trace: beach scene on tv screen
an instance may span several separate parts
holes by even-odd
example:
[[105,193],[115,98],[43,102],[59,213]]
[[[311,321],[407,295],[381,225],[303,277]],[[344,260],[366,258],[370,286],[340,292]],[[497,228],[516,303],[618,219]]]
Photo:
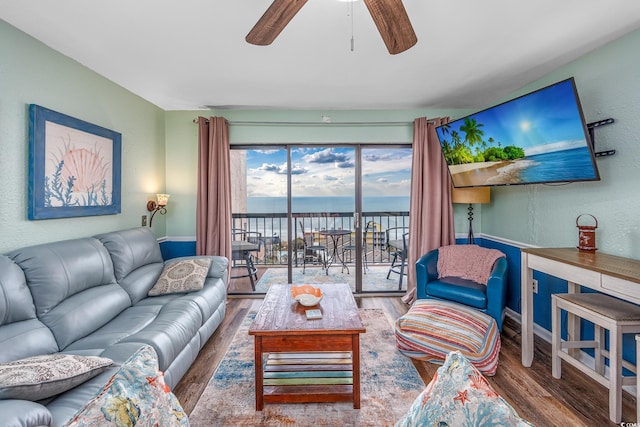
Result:
[[548,182],[563,182],[593,180],[598,178],[571,80],[566,80],[557,84],[439,127],[436,130],[455,187],[522,184]]

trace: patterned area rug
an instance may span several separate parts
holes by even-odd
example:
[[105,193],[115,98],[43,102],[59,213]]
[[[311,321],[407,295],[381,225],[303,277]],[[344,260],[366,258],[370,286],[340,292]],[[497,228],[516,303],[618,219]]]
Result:
[[361,337],[361,409],[355,410],[352,403],[281,404],[266,404],[262,412],[255,411],[255,400],[253,350],[253,337],[248,335],[248,328],[256,313],[250,313],[240,327],[227,352],[189,418],[192,427],[231,426],[391,426],[402,417],[425,386],[418,373],[410,360],[398,352],[391,323],[382,310],[361,309],[360,314],[367,331]]
[[[293,283],[299,284],[306,283],[348,283],[353,291],[355,291],[355,273],[350,265],[350,275],[345,271],[341,273],[341,267],[333,265],[329,270],[328,276],[320,267],[307,267],[303,276],[302,272],[302,268],[293,268]],[[398,282],[399,276],[392,273],[388,279],[386,278],[389,270],[389,266],[369,266],[363,277],[363,291],[379,291],[398,291]],[[264,293],[272,283],[287,283],[287,268],[269,268],[262,275],[256,286],[256,293]],[[406,276],[403,281],[403,290],[406,290]]]

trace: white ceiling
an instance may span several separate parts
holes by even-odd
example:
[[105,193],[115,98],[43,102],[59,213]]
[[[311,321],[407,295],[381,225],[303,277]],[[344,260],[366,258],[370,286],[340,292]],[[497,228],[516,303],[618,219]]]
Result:
[[271,46],[265,47],[250,45],[243,39],[270,4],[272,0],[0,0],[0,18],[64,54],[165,110],[192,110],[215,106],[221,108],[349,109],[444,108],[477,108],[485,106],[582,55],[640,27],[640,0],[443,0],[403,0],[418,38],[418,44],[406,52],[393,56],[388,53],[363,2],[353,3],[353,28],[355,51],[350,50],[352,27],[349,4],[335,0],[309,0]]

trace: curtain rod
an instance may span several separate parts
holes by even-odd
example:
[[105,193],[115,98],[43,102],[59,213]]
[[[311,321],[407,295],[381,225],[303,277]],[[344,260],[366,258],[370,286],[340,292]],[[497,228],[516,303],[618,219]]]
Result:
[[[413,125],[413,121],[401,121],[393,122],[395,121],[381,122],[361,122],[357,121],[351,122],[298,122],[276,121],[228,121],[229,125],[260,126],[352,126],[357,125],[380,126],[404,126]],[[193,119],[193,123],[198,123],[198,118]],[[428,123],[434,124],[435,120],[429,120]]]

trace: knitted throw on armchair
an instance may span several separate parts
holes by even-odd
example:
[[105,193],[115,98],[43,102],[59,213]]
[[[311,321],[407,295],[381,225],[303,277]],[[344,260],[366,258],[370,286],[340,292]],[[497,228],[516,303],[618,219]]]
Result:
[[447,277],[457,277],[469,280],[486,285],[488,281],[491,271],[497,259],[506,256],[501,251],[494,249],[483,248],[476,245],[451,245],[439,247],[438,262],[437,266],[438,272],[438,278]]

